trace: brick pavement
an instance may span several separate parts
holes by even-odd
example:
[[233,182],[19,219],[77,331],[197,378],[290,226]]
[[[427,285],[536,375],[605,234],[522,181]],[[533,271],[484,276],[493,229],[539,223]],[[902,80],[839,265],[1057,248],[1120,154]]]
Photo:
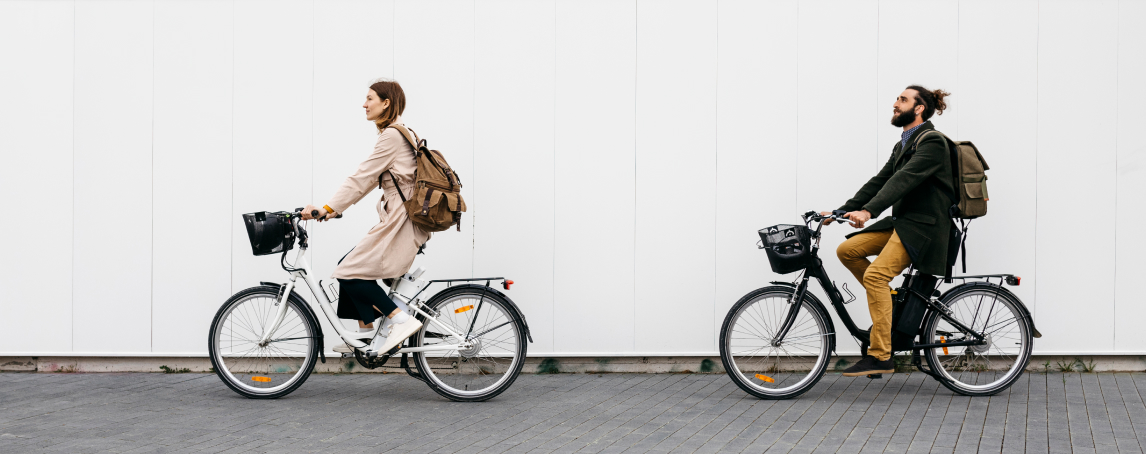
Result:
[[920,373],[890,375],[884,380],[852,379],[830,373],[805,396],[787,401],[758,400],[742,392],[723,374],[584,374],[522,375],[506,393],[486,403],[456,403],[445,400],[415,379],[399,374],[315,374],[291,396],[269,402],[238,397],[211,374],[128,374],[0,373],[0,452],[58,451],[63,452],[444,452],[801,452],[1005,452],[1143,452],[1139,436],[1146,438],[1146,374],[1027,373],[1007,392],[986,399],[957,396]]

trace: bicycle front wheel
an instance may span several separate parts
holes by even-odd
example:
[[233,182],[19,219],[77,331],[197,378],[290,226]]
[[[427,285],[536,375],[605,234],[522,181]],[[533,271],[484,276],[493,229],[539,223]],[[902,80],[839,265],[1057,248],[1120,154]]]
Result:
[[284,317],[266,343],[260,343],[264,333],[272,328],[279,312],[278,287],[263,286],[250,288],[236,293],[219,310],[211,326],[209,337],[209,355],[216,373],[225,384],[239,394],[249,398],[278,398],[295,390],[306,380],[314,368],[318,353],[317,322],[303,306],[305,302],[293,297],[288,299]]
[[945,317],[937,315],[926,321],[920,340],[927,344],[959,342],[973,340],[972,336],[958,328],[951,321],[956,321],[974,331],[985,335],[985,345],[977,345],[927,349],[926,358],[929,365],[947,388],[959,394],[971,396],[989,396],[1004,390],[1017,380],[1029,363],[1032,347],[1031,324],[1016,297],[999,286],[979,284],[954,289],[939,302],[949,310]]
[[763,399],[785,399],[799,396],[813,387],[825,373],[834,344],[834,334],[830,332],[827,317],[806,295],[790,331],[777,343],[775,337],[792,307],[789,302],[794,289],[786,287],[767,287],[750,292],[733,306],[722,325],[720,339],[720,354],[726,372],[739,387],[750,394]]
[[[438,294],[426,304],[428,311],[435,314],[436,320],[472,343],[470,348],[414,353],[419,371],[434,390],[444,397],[456,401],[483,401],[495,397],[511,385],[522,369],[527,351],[524,322],[514,305],[495,291],[480,287],[456,287]],[[427,319],[423,319],[424,326],[413,338],[413,346],[453,346],[461,343],[453,334]]]

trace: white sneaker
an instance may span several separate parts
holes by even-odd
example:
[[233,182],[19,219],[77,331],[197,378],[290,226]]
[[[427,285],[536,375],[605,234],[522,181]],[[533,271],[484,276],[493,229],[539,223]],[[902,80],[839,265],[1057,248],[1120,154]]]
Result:
[[[408,338],[415,334],[422,327],[422,323],[414,317],[410,317],[407,321],[403,323],[390,325],[387,333],[385,333],[385,341],[380,344],[375,351],[382,355],[388,352]],[[382,341],[382,332],[376,341]]]
[[337,346],[332,349],[334,352],[343,353],[349,353],[353,352],[353,348],[344,342],[340,345]]

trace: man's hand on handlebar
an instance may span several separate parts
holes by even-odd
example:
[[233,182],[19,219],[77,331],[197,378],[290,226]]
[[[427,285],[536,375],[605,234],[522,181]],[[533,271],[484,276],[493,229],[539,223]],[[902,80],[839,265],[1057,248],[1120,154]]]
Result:
[[866,210],[847,212],[844,216],[851,221],[850,225],[855,228],[863,228],[866,222],[871,219],[871,214]]

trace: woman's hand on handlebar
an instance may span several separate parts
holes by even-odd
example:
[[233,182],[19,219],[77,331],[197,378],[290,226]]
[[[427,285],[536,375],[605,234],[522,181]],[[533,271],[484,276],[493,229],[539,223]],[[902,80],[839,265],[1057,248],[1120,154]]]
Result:
[[340,217],[339,213],[328,213],[324,207],[317,207],[308,204],[302,211],[300,214],[303,220],[316,220],[320,222],[333,218]]

